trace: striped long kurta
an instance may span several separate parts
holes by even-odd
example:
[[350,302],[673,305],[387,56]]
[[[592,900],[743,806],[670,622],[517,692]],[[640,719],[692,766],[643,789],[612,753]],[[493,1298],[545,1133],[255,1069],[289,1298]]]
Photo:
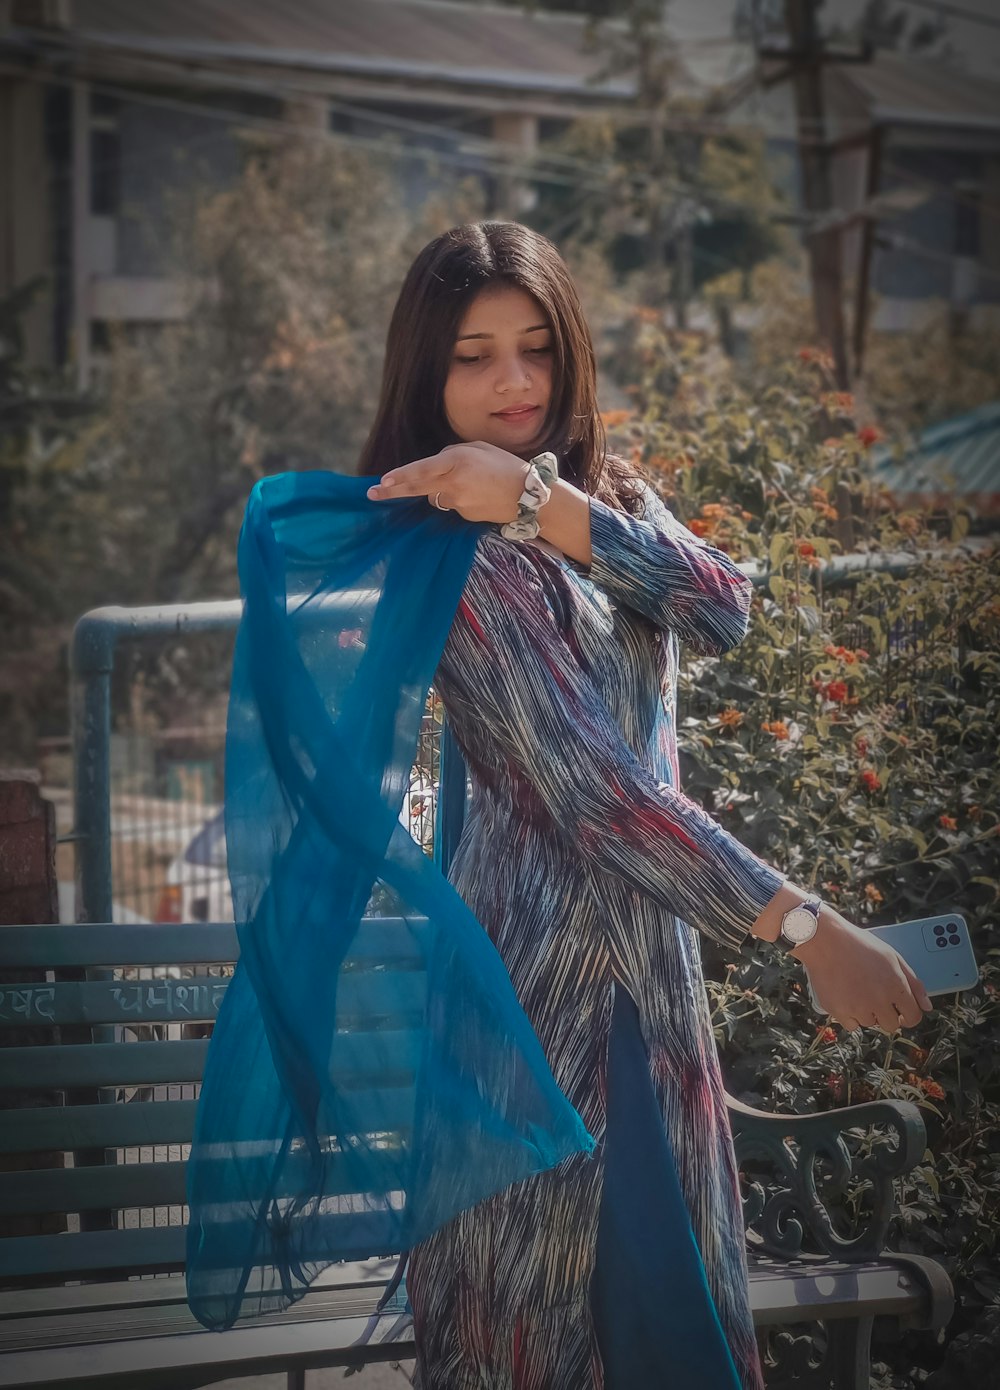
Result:
[[[616,989],[627,990],[637,1008],[652,1086],[721,1325],[744,1390],[761,1390],[763,1382],[750,1309],[741,1201],[731,1134],[701,966],[699,931],[734,954],[785,877],[735,839],[679,788],[675,721],[677,664],[681,640],[700,654],[721,654],[746,634],[752,586],[727,555],[687,531],[647,484],[642,520],[590,499],[592,563],[584,566],[541,544],[507,541],[496,528],[483,532],[434,682],[473,781],[468,816],[448,877],[494,941],[559,1083],[599,1144],[594,1156],[576,1156],[465,1211],[411,1251],[407,1278],[418,1352],[416,1383],[424,1390],[601,1390],[605,1380],[590,1301],[602,1190],[609,1032]],[[672,1384],[665,1348],[663,1390]]]

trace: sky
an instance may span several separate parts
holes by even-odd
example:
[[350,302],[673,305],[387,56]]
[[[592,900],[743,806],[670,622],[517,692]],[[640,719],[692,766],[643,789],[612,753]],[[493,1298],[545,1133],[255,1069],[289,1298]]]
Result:
[[[688,43],[701,43],[707,55],[714,46],[704,41],[731,36],[735,0],[669,0],[667,14],[669,22],[679,40]],[[950,40],[970,71],[1000,79],[1000,27],[989,27],[952,17],[948,26]],[[826,0],[820,12],[821,25],[828,26],[835,21],[849,25],[864,9],[865,0]],[[1000,21],[1000,0],[947,0],[954,6]],[[931,12],[923,7],[907,6],[915,20],[933,18]],[[905,0],[898,0],[899,7],[904,8]]]

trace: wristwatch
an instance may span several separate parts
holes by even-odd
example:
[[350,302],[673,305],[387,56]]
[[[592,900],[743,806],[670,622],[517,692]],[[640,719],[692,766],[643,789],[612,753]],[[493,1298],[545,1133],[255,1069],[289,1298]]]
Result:
[[549,499],[552,486],[558,477],[558,463],[555,455],[547,451],[531,458],[524,482],[524,489],[519,500],[517,517],[512,521],[501,526],[500,534],[510,540],[528,540],[538,536],[540,529],[537,512]]
[[823,902],[818,895],[810,894],[802,903],[786,911],[783,916],[779,933],[775,943],[789,950],[812,939],[818,930],[818,917]]

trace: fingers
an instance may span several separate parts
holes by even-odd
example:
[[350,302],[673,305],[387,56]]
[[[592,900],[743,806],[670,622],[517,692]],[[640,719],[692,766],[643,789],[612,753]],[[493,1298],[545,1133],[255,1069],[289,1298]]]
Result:
[[[918,975],[904,958],[900,955],[899,963],[910,987],[916,1006],[925,1011],[933,1010],[933,1003]],[[919,1017],[914,1022],[920,1022]]]
[[368,497],[426,496],[444,487],[446,481],[454,471],[455,461],[449,461],[436,454],[387,471],[368,491]]

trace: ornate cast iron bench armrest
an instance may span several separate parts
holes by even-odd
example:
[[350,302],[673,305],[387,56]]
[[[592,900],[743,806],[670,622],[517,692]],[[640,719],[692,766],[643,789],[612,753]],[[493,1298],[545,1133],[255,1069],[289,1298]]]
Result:
[[[805,1253],[823,1253],[841,1260],[875,1260],[881,1256],[895,1202],[893,1179],[911,1170],[926,1152],[926,1128],[917,1106],[905,1100],[875,1100],[820,1113],[797,1115],[766,1112],[726,1096],[739,1166],[765,1162],[774,1173],[766,1182],[752,1180],[744,1204],[746,1226],[767,1253],[792,1258]],[[852,1182],[869,1192],[867,1219],[855,1211],[850,1234],[837,1229],[830,1201],[848,1194]],[[851,1130],[859,1135],[853,1151],[846,1138]],[[818,1184],[824,1168],[822,1192]],[[867,1137],[873,1129],[880,1135]]]

